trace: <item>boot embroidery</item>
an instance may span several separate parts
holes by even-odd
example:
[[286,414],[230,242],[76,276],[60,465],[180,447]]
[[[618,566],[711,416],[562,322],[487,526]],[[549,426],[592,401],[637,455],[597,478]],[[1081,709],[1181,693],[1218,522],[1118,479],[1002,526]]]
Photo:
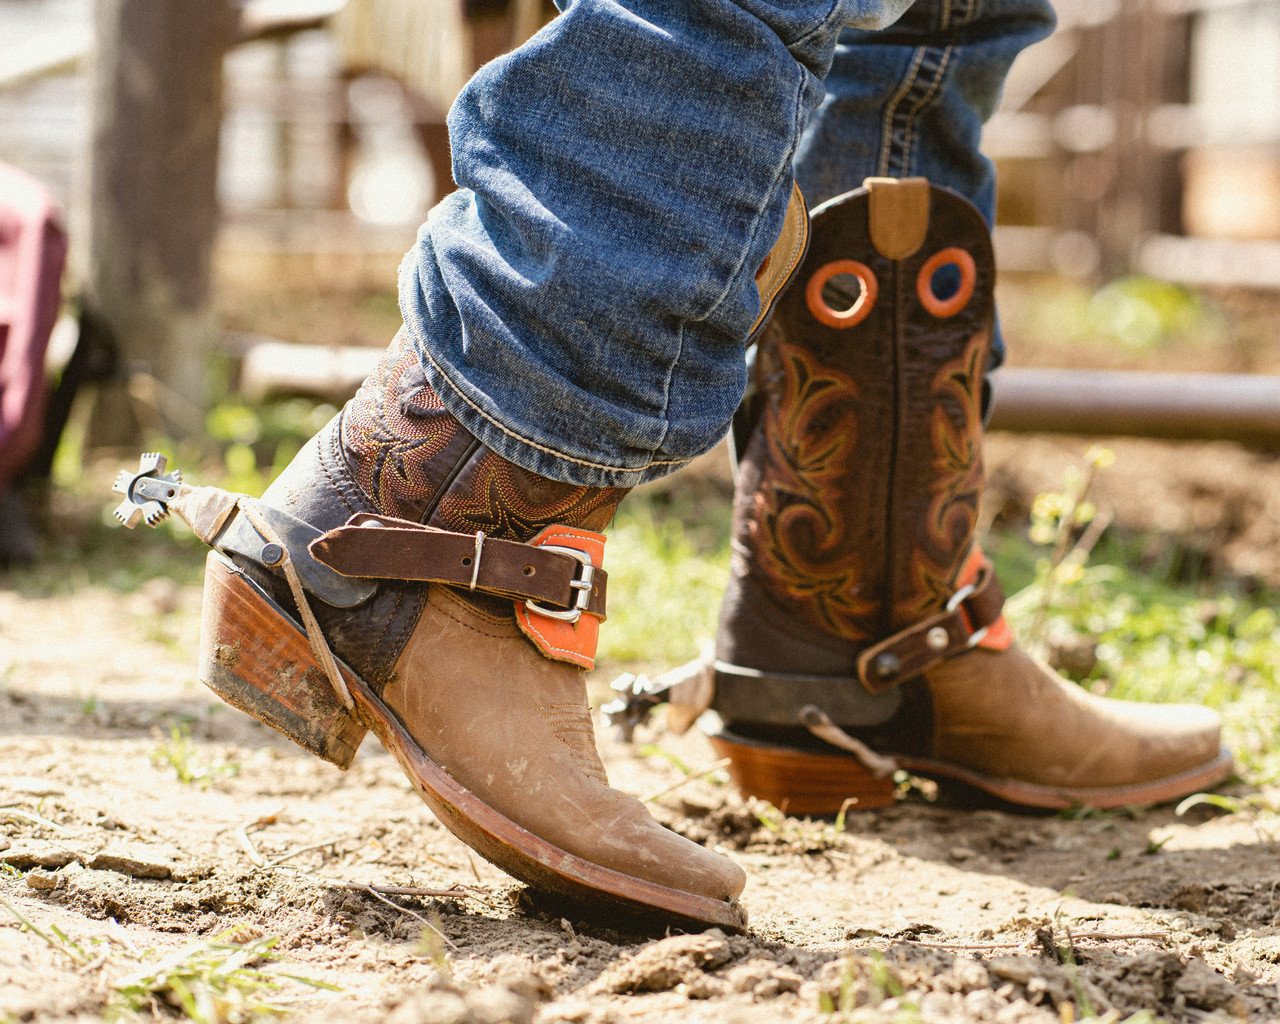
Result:
[[422,469],[438,457],[458,434],[458,426],[423,379],[408,397],[404,392],[416,382],[409,375],[421,372],[417,357],[410,348],[393,346],[350,404],[343,418],[344,439],[359,487],[383,514],[417,518],[409,510],[420,507],[431,499],[435,487]]
[[538,710],[551,729],[556,738],[567,747],[575,766],[585,774],[601,784],[608,785],[608,780],[595,747],[593,730],[588,710],[581,704],[564,704],[560,705],[539,706]]
[[[935,377],[932,392],[936,402],[932,416],[931,431],[935,479],[930,486],[932,495],[925,524],[929,546],[919,545],[912,553],[911,577],[914,582],[914,592],[895,604],[895,621],[915,621],[943,607],[956,589],[958,578],[976,531],[983,470],[980,450],[981,412],[981,374],[987,356],[988,336],[984,330],[973,335],[962,355],[944,365]],[[942,558],[933,557],[931,550],[944,553]],[[958,417],[948,412],[952,407],[958,410]]]
[[756,496],[755,523],[761,567],[781,592],[805,612],[808,618],[837,635],[855,639],[868,635],[860,622],[876,608],[873,602],[858,596],[864,572],[856,553],[848,548],[840,486],[857,439],[854,405],[858,392],[853,380],[836,369],[818,367],[812,355],[799,347],[779,344],[772,354],[782,373],[781,398],[767,406],[762,436],[769,449],[765,478]]
[[590,520],[601,528],[612,519],[613,512],[625,491],[561,484],[543,480],[511,464],[487,448],[468,473],[472,483],[451,489],[440,501],[432,520],[435,525],[463,532],[482,530],[489,536],[508,539],[527,540],[548,526],[566,524],[584,527]]

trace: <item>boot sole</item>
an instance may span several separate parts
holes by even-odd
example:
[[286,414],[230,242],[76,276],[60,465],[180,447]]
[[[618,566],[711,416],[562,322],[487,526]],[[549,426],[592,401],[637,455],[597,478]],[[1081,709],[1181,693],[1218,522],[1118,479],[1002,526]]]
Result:
[[[723,730],[709,738],[719,757],[732,760],[728,771],[741,794],[765,800],[794,816],[838,814],[844,809],[873,810],[890,806],[895,801],[893,777],[877,777],[852,756],[766,745]],[[904,756],[895,758],[902,770],[933,779],[959,782],[1016,806],[1047,810],[1063,810],[1080,806],[1102,810],[1166,803],[1212,787],[1228,779],[1235,769],[1231,753],[1223,746],[1213,760],[1184,773],[1129,786],[1107,787],[1053,787],[986,776],[967,768],[934,759]]]
[[712,925],[739,932],[746,928],[746,913],[735,900],[723,901],[680,891],[596,865],[548,843],[488,806],[427,756],[397,717],[348,665],[338,664],[357,706],[354,715],[336,699],[300,625],[224,556],[212,551],[207,558],[200,676],[220,697],[264,722],[311,752],[346,768],[366,730],[371,731],[395,758],[421,798],[449,831],[484,858],[531,887],[581,903],[596,917],[614,911],[629,918],[664,925],[682,921],[699,929]]

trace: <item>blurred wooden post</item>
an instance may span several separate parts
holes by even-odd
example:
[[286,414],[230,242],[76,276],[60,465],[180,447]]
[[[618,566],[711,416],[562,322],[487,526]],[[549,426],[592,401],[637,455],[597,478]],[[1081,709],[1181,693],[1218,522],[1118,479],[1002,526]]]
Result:
[[133,443],[142,425],[179,434],[200,429],[206,394],[206,361],[216,341],[217,325],[211,297],[211,257],[217,226],[217,163],[222,111],[222,63],[236,24],[229,0],[96,0],[92,148],[90,158],[89,237],[85,304],[110,328],[117,341],[127,382],[101,389],[89,436],[92,444]]

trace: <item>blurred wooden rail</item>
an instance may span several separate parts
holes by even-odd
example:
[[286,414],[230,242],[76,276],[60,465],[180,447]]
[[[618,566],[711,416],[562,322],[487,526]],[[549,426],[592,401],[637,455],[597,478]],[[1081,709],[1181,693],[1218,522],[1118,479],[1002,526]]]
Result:
[[993,405],[989,426],[992,430],[1108,436],[1133,436],[1177,440],[1226,440],[1259,447],[1280,447],[1280,377],[1256,375],[1020,368],[1009,367],[998,370],[992,377]]
[[[1224,440],[1280,450],[1280,376],[1004,367],[992,375],[993,405],[989,429],[1028,433],[1056,433],[1092,436],[1133,436],[1177,440]],[[381,349],[296,345],[250,335],[230,336],[228,348],[241,357],[240,392],[254,402],[278,395],[310,395],[340,402],[350,395],[376,364]]]

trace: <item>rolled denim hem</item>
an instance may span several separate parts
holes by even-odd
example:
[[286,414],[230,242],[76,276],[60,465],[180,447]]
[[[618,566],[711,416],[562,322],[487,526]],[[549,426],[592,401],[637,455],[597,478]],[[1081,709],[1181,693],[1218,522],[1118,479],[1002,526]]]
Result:
[[[414,330],[409,328],[429,382],[447,411],[480,441],[496,453],[514,464],[548,479],[580,486],[628,488],[659,479],[688,464],[692,459],[669,461],[650,460],[632,465],[607,465],[578,457],[553,444],[523,436],[483,410],[460,390],[435,361]],[[719,443],[721,435],[707,450]]]

